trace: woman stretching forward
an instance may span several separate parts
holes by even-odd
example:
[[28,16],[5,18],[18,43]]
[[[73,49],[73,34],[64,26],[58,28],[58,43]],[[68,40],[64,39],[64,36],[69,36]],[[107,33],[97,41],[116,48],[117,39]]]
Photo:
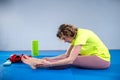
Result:
[[87,29],[83,29],[74,27],[73,25],[67,24],[61,24],[59,28],[57,33],[57,37],[60,39],[65,41],[66,42],[70,43],[70,45],[68,49],[65,54],[60,55],[55,57],[49,58],[45,58],[41,59],[28,57],[29,56],[24,55],[22,58],[23,63],[28,64],[31,68],[35,69],[39,67],[42,68],[54,67],[59,66],[72,65],[83,68],[96,69],[104,69],[109,67],[110,65],[110,55],[108,49],[100,39],[95,33]]

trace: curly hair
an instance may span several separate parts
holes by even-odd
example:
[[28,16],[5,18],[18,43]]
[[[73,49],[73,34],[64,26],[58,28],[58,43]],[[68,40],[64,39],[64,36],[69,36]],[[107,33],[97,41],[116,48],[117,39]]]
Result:
[[77,28],[70,24],[64,24],[60,25],[60,27],[58,29],[58,31],[56,35],[59,39],[62,39],[63,35],[64,36],[71,38],[75,38],[77,32]]

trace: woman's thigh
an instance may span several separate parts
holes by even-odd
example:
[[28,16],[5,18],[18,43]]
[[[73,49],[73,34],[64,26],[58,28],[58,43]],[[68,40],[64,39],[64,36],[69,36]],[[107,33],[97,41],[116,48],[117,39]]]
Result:
[[98,69],[104,69],[109,67],[110,63],[110,62],[103,60],[100,58],[96,56],[78,56],[75,60],[72,65],[79,67],[85,68]]

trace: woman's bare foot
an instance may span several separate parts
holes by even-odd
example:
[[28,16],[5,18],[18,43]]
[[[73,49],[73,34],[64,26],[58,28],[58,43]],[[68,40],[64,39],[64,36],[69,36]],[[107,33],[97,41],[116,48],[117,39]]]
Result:
[[25,55],[23,55],[21,59],[22,62],[30,66],[32,69],[36,69],[35,62],[32,58]]

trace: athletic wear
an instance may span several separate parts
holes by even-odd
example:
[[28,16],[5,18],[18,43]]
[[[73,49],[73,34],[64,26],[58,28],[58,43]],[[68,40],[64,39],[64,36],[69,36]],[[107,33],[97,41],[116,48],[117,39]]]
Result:
[[80,55],[87,55],[85,56],[91,55],[95,55],[99,57],[104,60],[109,61],[110,61],[110,55],[108,49],[99,38],[95,33],[91,31],[86,29],[82,29],[78,28],[77,33],[75,39],[72,40],[71,44],[74,46],[78,45],[82,45],[80,52]]

